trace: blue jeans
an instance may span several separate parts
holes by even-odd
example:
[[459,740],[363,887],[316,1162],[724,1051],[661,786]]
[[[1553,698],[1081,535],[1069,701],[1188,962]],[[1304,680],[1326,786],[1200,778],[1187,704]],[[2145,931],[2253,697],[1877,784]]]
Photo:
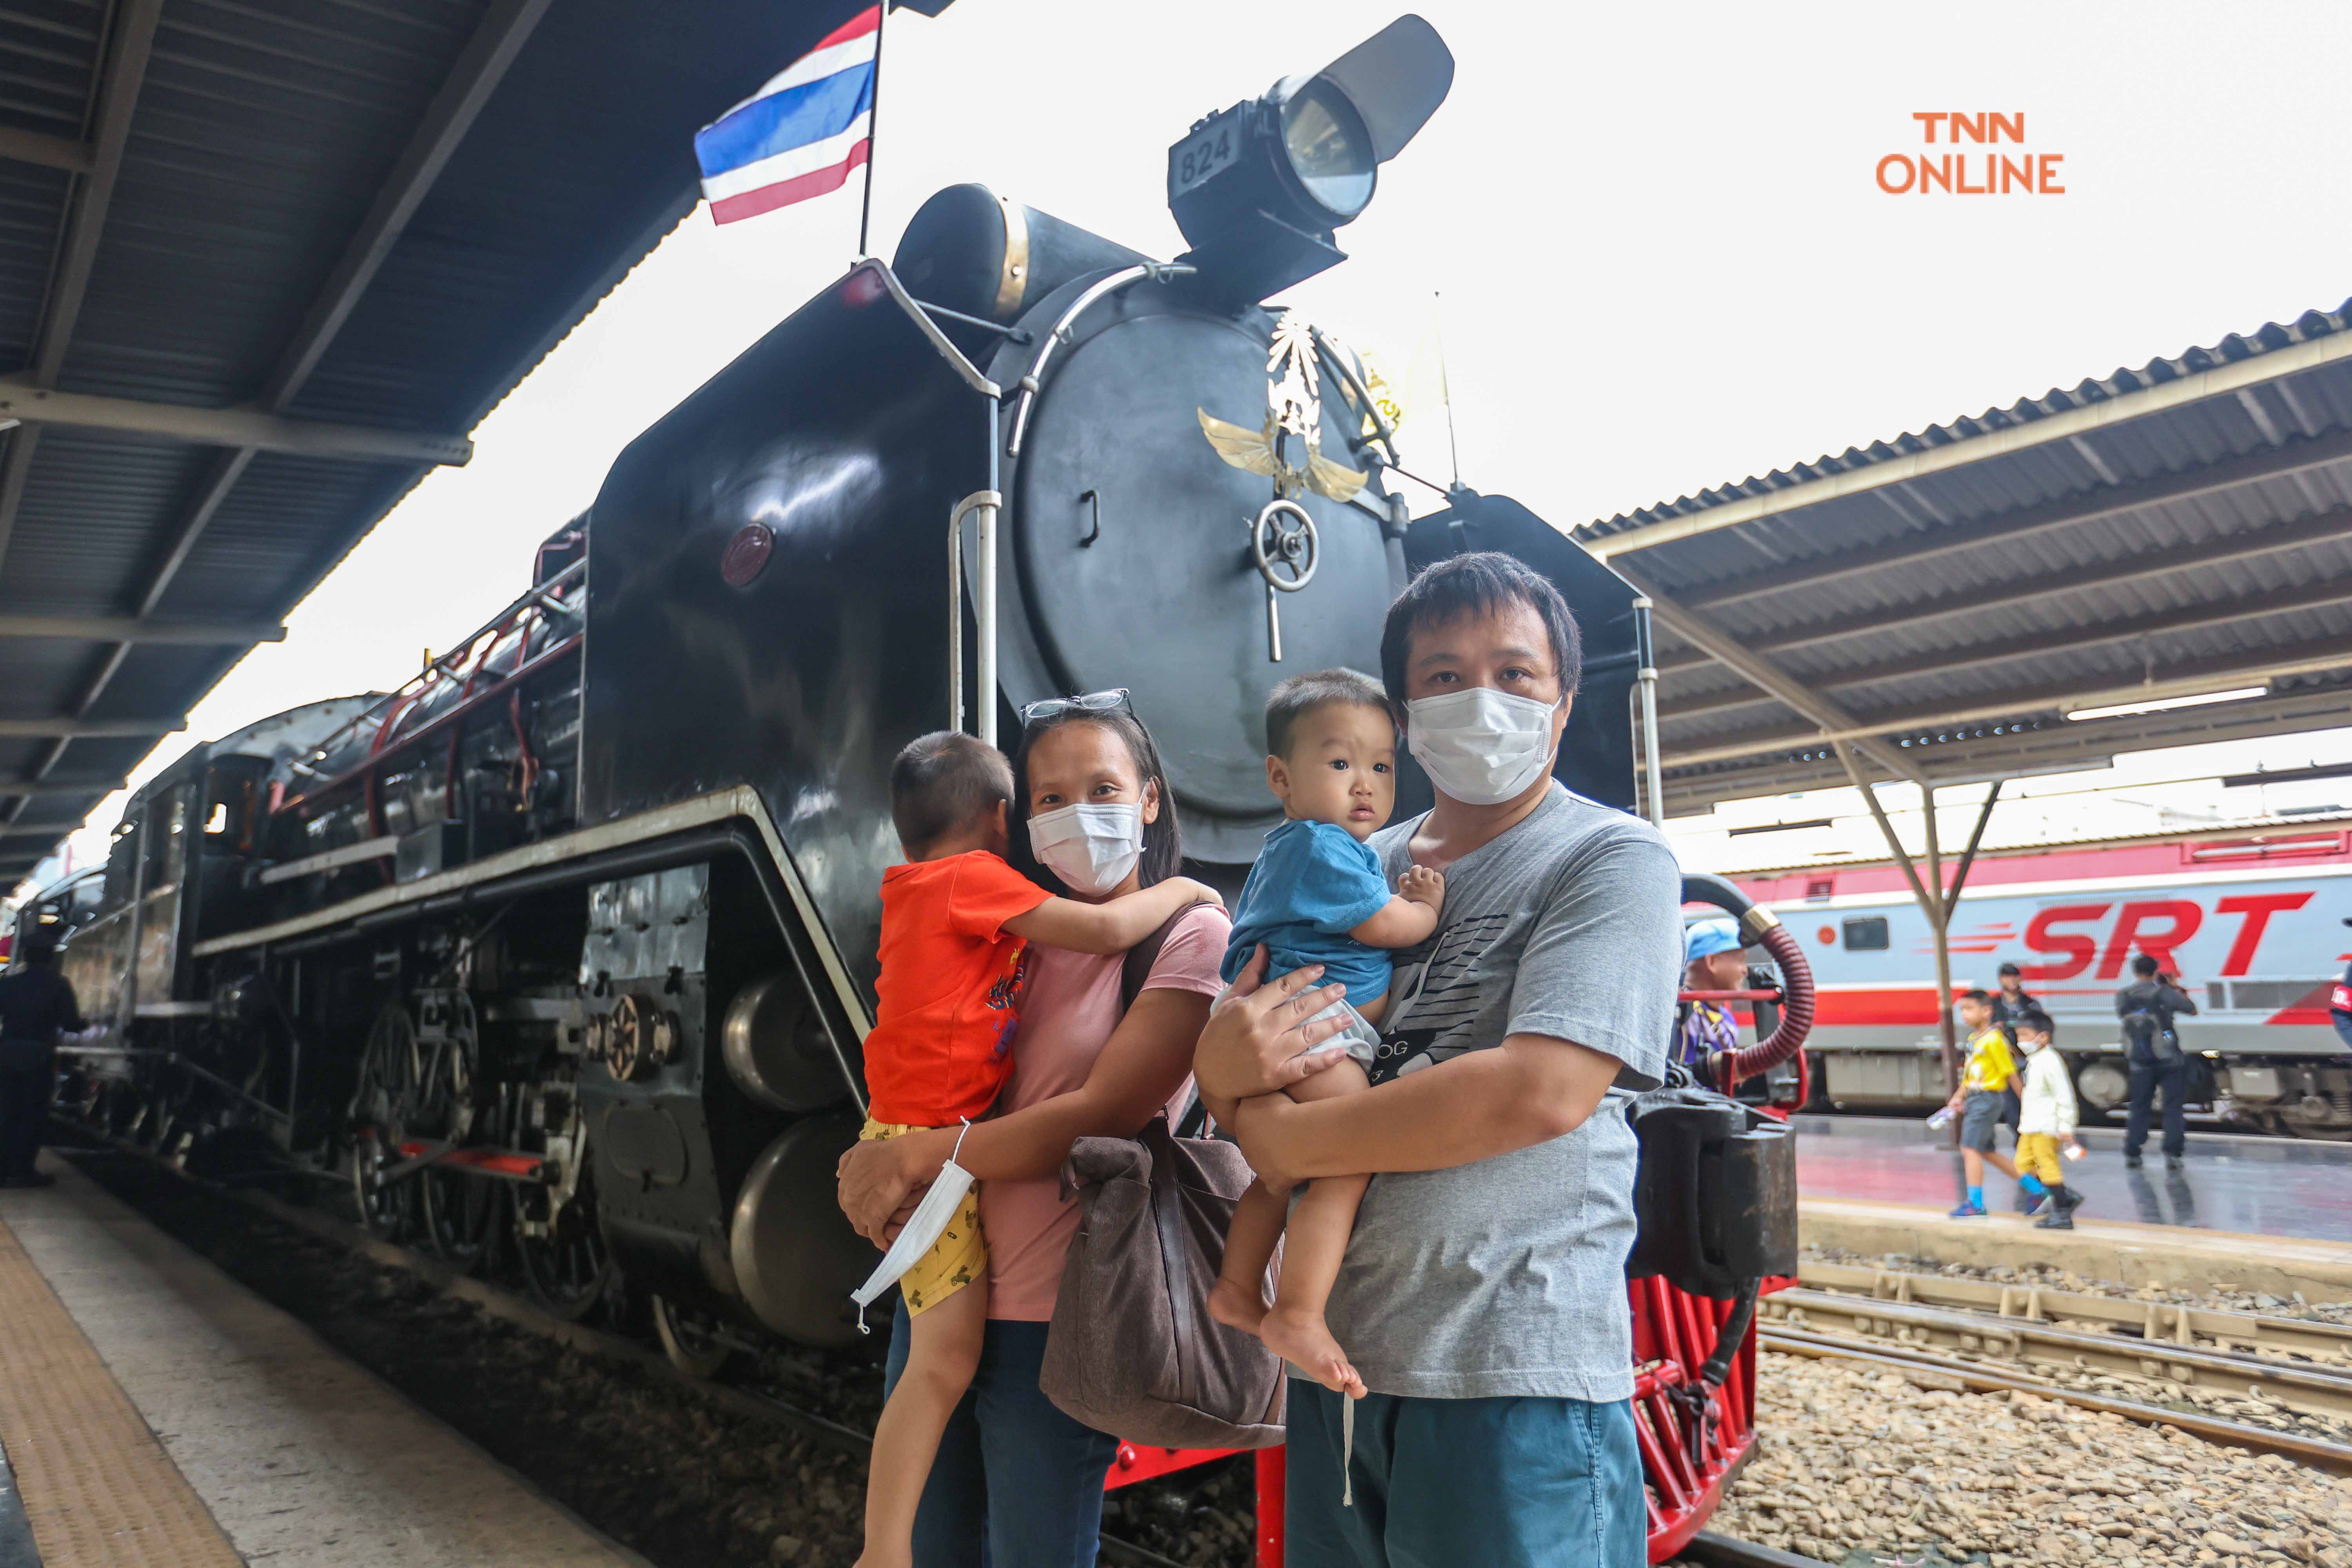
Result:
[[1296,1377],[1288,1384],[1287,1563],[1295,1568],[1643,1568],[1648,1517],[1631,1405],[1547,1397],[1423,1398],[1374,1394],[1357,1403],[1351,1465],[1352,1506],[1342,1502],[1342,1396]]
[[[981,1360],[971,1386],[950,1418],[920,1500],[913,1536],[913,1557],[919,1568],[1091,1568],[1097,1559],[1104,1481],[1117,1447],[1115,1438],[1081,1425],[1051,1404],[1038,1388],[1047,1323],[991,1320],[987,1324]],[[902,1304],[894,1322],[886,1373],[886,1393],[894,1388],[909,1354],[908,1320]]]

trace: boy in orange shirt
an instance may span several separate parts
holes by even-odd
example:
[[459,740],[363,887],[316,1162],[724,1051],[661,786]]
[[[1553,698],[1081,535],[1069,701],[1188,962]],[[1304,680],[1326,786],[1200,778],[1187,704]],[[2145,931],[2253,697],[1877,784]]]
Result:
[[[1006,862],[1013,774],[1005,756],[971,736],[942,731],[909,742],[892,763],[892,816],[908,862],[884,872],[877,1019],[864,1046],[870,1111],[861,1139],[890,1138],[919,1128],[948,1127],[985,1115],[1007,1080],[1030,941],[1098,955],[1124,952],[1193,902],[1223,902],[1208,886],[1180,877],[1097,905],[1049,895]],[[862,1568],[910,1568],[914,1513],[942,1433],[978,1366],[987,1313],[986,1256],[974,1194],[969,1194],[945,1232],[898,1281],[910,1320],[909,1357],[877,1424],[869,1476]]]

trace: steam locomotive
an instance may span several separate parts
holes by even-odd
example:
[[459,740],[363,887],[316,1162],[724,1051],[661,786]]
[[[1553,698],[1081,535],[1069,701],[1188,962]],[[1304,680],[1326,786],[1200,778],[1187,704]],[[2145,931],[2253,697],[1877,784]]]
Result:
[[[1262,784],[1264,696],[1286,674],[1338,665],[1376,670],[1381,612],[1410,574],[1465,549],[1507,550],[1556,582],[1581,622],[1587,658],[1558,771],[1570,788],[1624,810],[1637,804],[1631,712],[1645,639],[1633,590],[1521,504],[1456,487],[1438,512],[1410,520],[1394,448],[1358,361],[1334,336],[1261,300],[1343,258],[1332,239],[1445,93],[1453,64],[1433,29],[1408,16],[1324,69],[1201,122],[1170,152],[1170,198],[1192,249],[1165,263],[971,184],[942,190],[915,215],[891,262],[861,261],[626,447],[588,511],[547,536],[525,593],[393,694],[315,703],[194,749],[131,799],[104,866],[43,892],[24,918],[52,934],[100,1036],[71,1048],[70,1110],[112,1134],[181,1156],[232,1134],[341,1173],[370,1226],[468,1263],[501,1237],[548,1309],[582,1315],[627,1280],[678,1363],[706,1372],[748,1331],[827,1347],[856,1338],[846,1297],[875,1260],[835,1206],[832,1174],[863,1113],[860,1044],[872,1019],[881,873],[896,858],[887,772],[907,740],[950,725],[994,740],[1032,699],[1123,686],[1166,756],[1192,870],[1235,887],[1275,817]],[[1754,1386],[1743,1321],[1722,1346],[1733,1384],[1705,1418],[1671,1405],[1731,1311],[1636,1281],[1654,1423],[1696,1435],[1656,1495],[1675,1537],[1694,1530],[1748,1441]],[[1428,785],[1401,756],[1400,814],[1424,807]]]

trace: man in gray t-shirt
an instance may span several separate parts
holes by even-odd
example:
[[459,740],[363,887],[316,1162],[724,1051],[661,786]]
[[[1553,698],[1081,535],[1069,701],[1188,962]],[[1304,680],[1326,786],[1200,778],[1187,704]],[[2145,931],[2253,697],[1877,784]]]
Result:
[[1625,1094],[1663,1077],[1681,950],[1678,868],[1661,837],[1643,822],[1569,794],[1549,777],[1576,681],[1575,624],[1550,583],[1508,556],[1461,555],[1424,571],[1391,607],[1383,638],[1383,673],[1410,748],[1435,785],[1436,808],[1371,839],[1391,878],[1414,862],[1444,872],[1447,894],[1440,928],[1423,946],[1399,954],[1371,1090],[1302,1104],[1273,1092],[1317,1069],[1300,1052],[1329,1031],[1307,1022],[1329,998],[1307,971],[1251,990],[1255,966],[1204,1030],[1196,1064],[1203,1098],[1270,1183],[1373,1173],[1326,1317],[1370,1393],[1356,1405],[1300,1376],[1291,1381],[1287,1553],[1299,1568],[1383,1568],[1391,1562],[1634,1566],[1644,1561],[1645,1510],[1631,1409],[1632,1358],[1623,1268],[1633,1233],[1634,1142],[1622,1114]]

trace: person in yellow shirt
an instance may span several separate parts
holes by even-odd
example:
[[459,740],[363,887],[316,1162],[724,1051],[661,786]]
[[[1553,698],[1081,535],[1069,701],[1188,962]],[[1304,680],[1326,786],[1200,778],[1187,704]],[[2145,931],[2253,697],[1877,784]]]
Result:
[[1996,1137],[2004,1092],[2018,1092],[2021,1086],[2005,1032],[1993,1022],[1992,998],[1982,989],[1971,989],[1956,1004],[1959,1020],[1968,1032],[1968,1055],[1959,1087],[1946,1109],[1961,1118],[1961,1142],[1967,1185],[1967,1199],[1949,1213],[1955,1218],[1983,1216],[1983,1171],[1987,1163],[2018,1182],[2029,1195],[2038,1200],[2047,1189],[2036,1175],[2020,1173],[2014,1163],[1997,1151]]

